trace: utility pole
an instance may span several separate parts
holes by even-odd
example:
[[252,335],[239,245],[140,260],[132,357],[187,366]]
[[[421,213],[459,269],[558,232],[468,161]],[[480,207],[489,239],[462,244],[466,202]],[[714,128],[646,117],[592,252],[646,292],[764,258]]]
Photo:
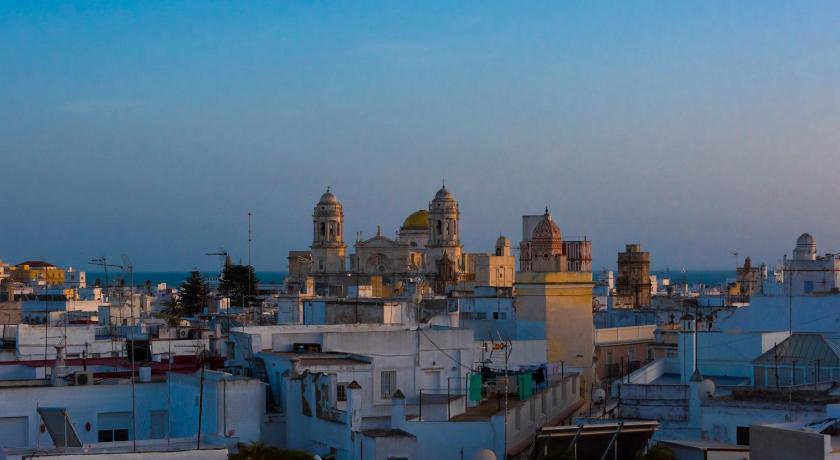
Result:
[[129,330],[131,334],[130,340],[131,354],[131,396],[132,418],[132,451],[136,453],[136,440],[137,436],[136,425],[136,402],[135,379],[136,366],[135,361],[135,354],[136,352],[133,327],[135,327],[134,311],[135,307],[134,302],[134,272],[133,265],[127,256],[123,253],[122,257],[123,263],[123,269],[129,271],[129,283],[130,281],[129,291],[131,323],[131,327]]
[[[124,269],[123,265],[109,264],[105,255],[101,257],[92,259],[88,262],[91,265],[99,266],[103,268],[105,277],[105,287],[103,293],[107,294],[109,281],[108,278],[108,267]],[[115,352],[115,338],[114,325],[112,311],[112,306],[110,300],[108,302],[108,319],[111,339],[112,347],[112,359]],[[104,295],[100,298],[104,301]],[[116,371],[116,366],[114,365],[114,371]]]
[[200,450],[201,440],[202,423],[203,409],[203,393],[205,376],[205,372],[204,357],[202,352],[199,359],[199,363],[201,367],[200,377],[199,400],[198,429],[197,434],[197,449]]

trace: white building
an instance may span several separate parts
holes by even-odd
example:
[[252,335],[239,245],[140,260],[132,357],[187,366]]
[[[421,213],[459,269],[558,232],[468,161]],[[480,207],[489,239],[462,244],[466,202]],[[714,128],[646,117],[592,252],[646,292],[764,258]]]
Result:
[[411,329],[397,325],[353,324],[348,325],[290,326],[256,326],[232,330],[230,337],[233,347],[229,350],[227,366],[232,367],[251,368],[247,358],[259,357],[265,362],[267,377],[273,388],[280,387],[280,377],[290,366],[279,362],[289,360],[282,354],[296,351],[296,345],[304,345],[321,351],[366,356],[371,357],[370,372],[359,375],[351,367],[347,374],[338,373],[338,382],[346,384],[355,380],[366,387],[366,415],[386,415],[390,409],[390,394],[399,387],[407,397],[416,397],[422,389],[426,394],[445,392],[448,382],[451,388],[463,388],[466,375],[475,365],[473,334],[471,330],[463,329],[428,327]]
[[125,338],[106,335],[101,327],[90,324],[71,324],[64,326],[53,326],[20,324],[7,327],[7,336],[15,339],[15,354],[12,358],[16,360],[22,360],[55,359],[55,345],[63,345],[68,357],[82,357],[83,352],[88,358],[125,356]]
[[501,400],[468,401],[468,379],[476,368],[473,330],[444,327],[409,328],[393,325],[354,324],[340,325],[247,327],[232,331],[227,366],[263,376],[271,385],[271,400],[276,412],[269,415],[265,440],[284,447],[304,449],[322,455],[333,453],[340,459],[379,458],[456,458],[463,448],[464,458],[470,458],[481,449],[490,448],[501,458],[505,452],[519,452],[530,445],[537,426],[569,419],[582,404],[579,376],[573,372],[539,385],[533,396],[521,401],[512,396],[507,413]]
[[834,254],[817,255],[816,239],[811,235],[805,232],[798,239],[791,258],[785,257],[783,262],[784,278],[783,294],[796,296],[831,293],[837,294],[840,287],[840,255]]
[[78,271],[73,268],[74,267],[69,267],[65,273],[65,283],[68,287],[78,289],[86,289],[87,286],[86,281],[86,272]]
[[0,380],[0,444],[3,448],[70,447],[106,442],[176,438],[195,438],[198,431],[198,400],[202,403],[202,439],[209,444],[235,446],[237,442],[251,442],[260,440],[262,421],[265,413],[264,384],[257,380],[208,370],[191,374],[170,373],[167,378],[141,373],[133,386],[128,378],[97,377],[111,370],[104,366],[92,366],[87,370],[68,375],[85,375],[86,379],[70,378],[70,384],[52,384],[50,379]]

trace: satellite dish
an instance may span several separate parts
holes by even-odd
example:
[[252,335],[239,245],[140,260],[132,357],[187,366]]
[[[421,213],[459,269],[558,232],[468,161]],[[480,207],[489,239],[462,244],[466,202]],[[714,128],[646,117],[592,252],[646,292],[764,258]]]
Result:
[[715,392],[715,386],[714,382],[710,379],[705,379],[701,381],[697,389],[700,399],[709,399],[713,397]]
[[496,460],[497,458],[494,452],[488,449],[482,449],[473,456],[473,460]]

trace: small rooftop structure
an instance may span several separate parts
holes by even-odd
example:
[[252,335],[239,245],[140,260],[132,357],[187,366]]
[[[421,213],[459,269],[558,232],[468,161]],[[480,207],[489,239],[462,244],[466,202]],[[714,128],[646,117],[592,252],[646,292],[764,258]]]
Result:
[[707,459],[715,458],[728,459],[739,458],[748,459],[750,450],[749,446],[725,443],[707,440],[690,441],[686,440],[663,440],[658,442],[658,445],[668,448],[678,459],[700,458]]
[[832,406],[827,410],[829,417],[825,419],[774,424],[750,426],[750,458],[766,460],[778,460],[795,458],[820,459],[835,459],[840,458],[840,420],[837,416],[836,406]]

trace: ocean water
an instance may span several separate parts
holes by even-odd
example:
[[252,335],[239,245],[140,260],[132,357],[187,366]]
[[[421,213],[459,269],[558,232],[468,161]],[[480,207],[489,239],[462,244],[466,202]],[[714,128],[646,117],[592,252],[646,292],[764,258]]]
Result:
[[726,282],[735,278],[736,274],[734,270],[688,270],[684,271],[678,270],[658,270],[651,271],[651,275],[656,275],[658,280],[665,278],[670,279],[672,283],[681,283],[686,282],[690,285],[703,284],[707,286],[718,286]]
[[[735,270],[688,270],[684,272],[680,270],[655,270],[650,273],[656,275],[657,279],[668,278],[674,283],[686,282],[690,285],[703,284],[710,286],[716,286],[735,278]],[[154,285],[165,283],[170,287],[176,287],[189,277],[190,272],[135,272],[134,277],[135,285],[144,285],[147,280]],[[255,273],[262,284],[281,284],[286,276],[287,272],[273,272],[268,271]],[[93,286],[96,279],[100,279],[103,284],[105,279],[104,272],[87,272],[87,281],[89,286]],[[123,279],[128,283],[127,275],[120,272],[109,272],[108,280]],[[211,281],[218,281],[219,272],[203,272],[204,277]]]
[[[138,286],[143,286],[149,280],[153,286],[164,282],[169,287],[177,287],[186,279],[190,276],[190,272],[134,272],[134,283]],[[274,284],[281,284],[285,278],[287,274],[286,272],[270,272],[255,272],[261,284],[267,285]],[[105,281],[105,276],[104,272],[86,272],[86,279],[88,286],[94,286],[95,280],[99,279],[103,285]],[[108,277],[109,281],[124,279],[127,285],[130,282],[128,274],[121,272],[114,272],[108,271]],[[219,272],[202,272],[202,275],[208,280],[212,282],[218,281],[219,276]]]

